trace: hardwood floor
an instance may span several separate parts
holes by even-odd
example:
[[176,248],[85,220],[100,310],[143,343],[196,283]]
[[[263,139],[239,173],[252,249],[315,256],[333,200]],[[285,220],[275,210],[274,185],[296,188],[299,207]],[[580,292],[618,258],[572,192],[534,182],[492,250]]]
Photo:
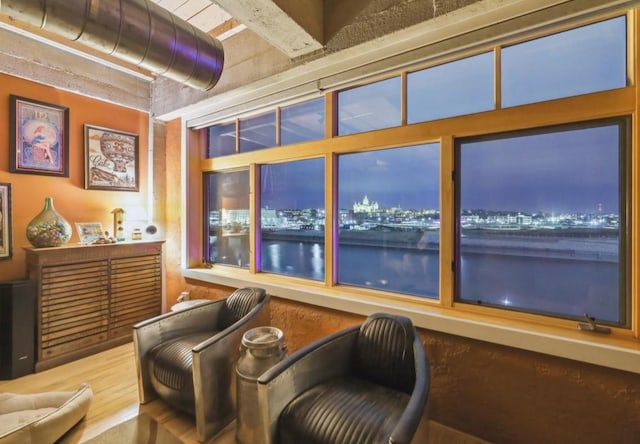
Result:
[[[94,395],[91,405],[85,419],[73,428],[58,444],[79,444],[97,435],[110,428],[142,413],[148,414],[186,444],[198,444],[194,419],[172,408],[160,400],[155,400],[145,405],[139,405],[136,373],[132,343],[128,343],[91,356],[74,361],[48,370],[7,381],[0,381],[0,392],[33,393],[48,391],[72,391],[77,389],[81,383],[86,382],[91,385]],[[432,421],[428,421],[425,432],[430,444],[478,444],[484,441]],[[235,428],[233,422],[206,444],[235,444]],[[427,442],[426,437],[418,440],[419,444]]]
[[[124,421],[144,412],[148,414],[186,444],[198,444],[194,419],[170,407],[158,399],[146,405],[140,405],[138,400],[137,381],[132,342],[91,356],[38,373],[7,381],[0,381],[0,392],[31,393],[50,391],[73,391],[83,382],[88,382],[95,393],[86,418],[61,439],[61,444],[74,444],[81,443]],[[210,444],[226,444],[235,443],[234,426],[230,425],[210,441]]]

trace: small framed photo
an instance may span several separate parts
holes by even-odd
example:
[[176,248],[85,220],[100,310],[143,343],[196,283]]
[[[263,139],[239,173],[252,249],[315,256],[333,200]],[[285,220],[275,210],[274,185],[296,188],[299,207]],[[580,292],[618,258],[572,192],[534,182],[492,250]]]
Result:
[[12,233],[11,210],[11,184],[7,183],[0,183],[0,259],[9,259],[12,255]]
[[10,95],[10,163],[9,170],[13,173],[33,174],[69,177],[69,143],[68,139],[69,125],[69,108],[12,95]]
[[75,223],[76,228],[80,239],[80,243],[84,245],[93,243],[96,240],[102,237],[104,233],[102,227],[101,223],[95,222],[91,222],[89,223]]
[[84,124],[85,152],[85,189],[124,191],[139,191],[139,156],[138,135],[135,134]]

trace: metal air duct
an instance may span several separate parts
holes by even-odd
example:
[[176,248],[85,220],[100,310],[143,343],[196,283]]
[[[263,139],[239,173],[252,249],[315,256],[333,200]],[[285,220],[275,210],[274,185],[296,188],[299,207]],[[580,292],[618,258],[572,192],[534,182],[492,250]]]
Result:
[[209,90],[217,83],[223,70],[224,56],[222,45],[218,40],[172,14],[149,0],[0,0],[0,12],[12,17],[123,60],[198,89]]

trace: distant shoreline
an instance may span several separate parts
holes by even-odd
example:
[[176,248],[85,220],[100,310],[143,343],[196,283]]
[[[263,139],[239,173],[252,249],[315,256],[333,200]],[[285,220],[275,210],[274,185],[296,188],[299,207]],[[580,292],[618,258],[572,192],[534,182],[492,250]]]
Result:
[[[602,262],[619,262],[619,239],[611,235],[611,231],[585,233],[574,230],[540,230],[536,234],[529,231],[513,231],[505,232],[490,230],[465,230],[460,244],[463,254],[484,254],[571,260],[582,260]],[[339,241],[342,245],[428,251],[433,252],[439,251],[439,238],[437,230],[422,231],[344,230],[340,232]],[[283,229],[275,231],[262,231],[262,239],[269,241],[295,241],[309,243],[324,243],[324,231]]]

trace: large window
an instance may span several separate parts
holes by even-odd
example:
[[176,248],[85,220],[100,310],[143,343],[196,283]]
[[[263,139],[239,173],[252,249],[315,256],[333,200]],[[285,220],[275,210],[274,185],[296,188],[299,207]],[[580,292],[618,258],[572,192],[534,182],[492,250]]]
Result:
[[439,144],[427,144],[416,146],[341,155],[339,159],[338,185],[339,189],[339,238],[338,259],[339,283],[434,298],[438,298],[439,270]]
[[325,219],[324,196],[324,159],[310,159],[298,161],[261,166],[260,206],[261,220],[261,255],[260,262],[262,271],[320,280],[324,280],[324,235]]
[[209,263],[216,263],[247,268],[250,260],[249,253],[249,230],[250,226],[249,191],[249,173],[247,169],[243,171],[205,174],[205,205],[206,211],[205,234],[206,244],[205,261]]
[[[267,110],[210,131],[209,153],[227,156],[204,160],[208,222],[206,256],[210,262],[249,269],[232,272],[309,289],[309,295],[325,292],[338,299],[343,290],[348,297],[408,301],[416,307],[437,307],[449,313],[509,318],[519,322],[574,328],[585,316],[612,327],[617,334],[638,334],[632,320],[639,301],[630,270],[637,268],[639,250],[632,235],[638,199],[631,187],[631,171],[634,164],[632,118],[638,111],[636,87],[627,79],[628,35],[626,14],[532,38],[489,45],[452,60],[417,62],[403,72],[384,74],[385,79],[326,93],[324,97]],[[237,141],[239,156],[230,152]],[[241,153],[266,148],[249,156]],[[250,199],[256,210],[250,214]]]
[[621,165],[627,151],[626,128],[624,121],[547,129],[493,137],[461,140],[458,146],[459,164],[459,250],[457,272],[459,301],[579,318],[587,314],[602,321],[625,325],[627,321],[625,298],[625,256],[621,247],[625,231],[624,203],[625,175]]

